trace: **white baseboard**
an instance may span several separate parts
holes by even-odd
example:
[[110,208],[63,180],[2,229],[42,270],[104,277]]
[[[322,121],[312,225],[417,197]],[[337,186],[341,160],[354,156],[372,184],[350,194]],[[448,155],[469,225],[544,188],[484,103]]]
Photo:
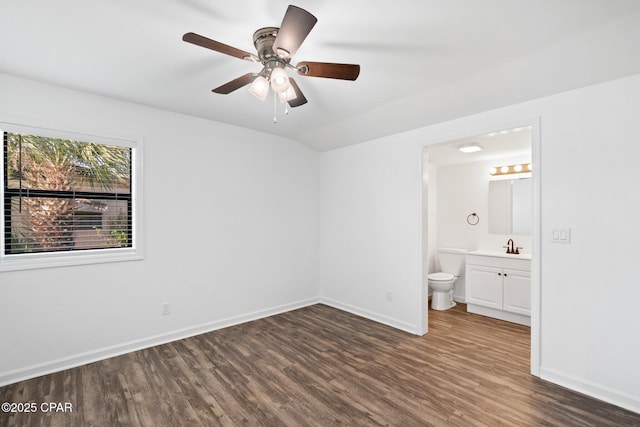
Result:
[[21,381],[72,368],[147,348],[221,329],[262,318],[271,316],[319,303],[319,297],[299,301],[220,320],[174,331],[142,339],[72,355],[38,364],[0,373],[0,387]]
[[467,312],[486,316],[502,320],[527,326],[531,326],[531,320],[530,316],[526,316],[501,310],[494,309],[482,306],[467,303]]
[[353,306],[334,300],[327,298],[320,298],[320,303],[342,310],[373,321],[384,324],[391,327],[402,330],[411,334],[417,335],[417,325],[411,324],[392,318],[388,317]]
[[624,394],[606,387],[587,382],[578,378],[568,376],[548,368],[540,367],[540,378],[575,391],[634,412],[640,413],[640,400],[639,396],[635,396]]

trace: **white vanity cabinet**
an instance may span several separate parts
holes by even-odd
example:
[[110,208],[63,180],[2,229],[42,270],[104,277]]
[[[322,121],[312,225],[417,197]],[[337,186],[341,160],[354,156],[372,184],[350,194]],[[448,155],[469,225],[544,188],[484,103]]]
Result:
[[466,259],[466,295],[467,311],[521,324],[530,325],[531,297],[531,261],[528,255],[512,255],[475,251],[467,254]]
[[531,317],[531,274],[530,267],[528,271],[507,269],[503,270],[503,310]]

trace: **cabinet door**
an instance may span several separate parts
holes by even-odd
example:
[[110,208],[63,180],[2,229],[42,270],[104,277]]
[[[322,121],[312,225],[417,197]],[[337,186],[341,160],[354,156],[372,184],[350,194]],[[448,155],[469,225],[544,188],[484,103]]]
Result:
[[466,272],[466,285],[467,289],[466,302],[472,304],[480,305],[497,309],[502,309],[503,295],[503,282],[502,269],[498,268],[473,265],[467,265]]
[[504,310],[520,314],[527,315],[531,314],[531,273],[527,271],[504,269]]

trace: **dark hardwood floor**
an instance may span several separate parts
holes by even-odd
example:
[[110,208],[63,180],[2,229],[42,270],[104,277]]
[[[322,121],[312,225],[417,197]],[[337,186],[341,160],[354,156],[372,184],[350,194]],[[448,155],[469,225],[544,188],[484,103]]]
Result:
[[[281,426],[387,425],[392,426],[640,426],[640,415],[545,382],[529,375],[529,328],[467,313],[462,305],[444,312],[429,311],[430,331],[425,337],[417,337],[323,305],[317,305],[167,344],[0,388],[0,402],[35,402],[39,409],[33,413],[0,413],[0,426],[218,426],[256,425]],[[42,402],[69,402],[73,412],[41,412]]]

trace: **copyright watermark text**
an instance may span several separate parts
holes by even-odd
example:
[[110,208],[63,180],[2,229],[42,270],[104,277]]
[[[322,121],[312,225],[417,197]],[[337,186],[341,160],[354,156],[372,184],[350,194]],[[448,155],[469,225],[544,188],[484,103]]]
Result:
[[73,412],[73,404],[70,402],[44,402],[40,403],[34,402],[22,402],[18,403],[8,402],[4,402],[1,406],[2,413],[33,413],[37,412],[48,413],[68,413]]

